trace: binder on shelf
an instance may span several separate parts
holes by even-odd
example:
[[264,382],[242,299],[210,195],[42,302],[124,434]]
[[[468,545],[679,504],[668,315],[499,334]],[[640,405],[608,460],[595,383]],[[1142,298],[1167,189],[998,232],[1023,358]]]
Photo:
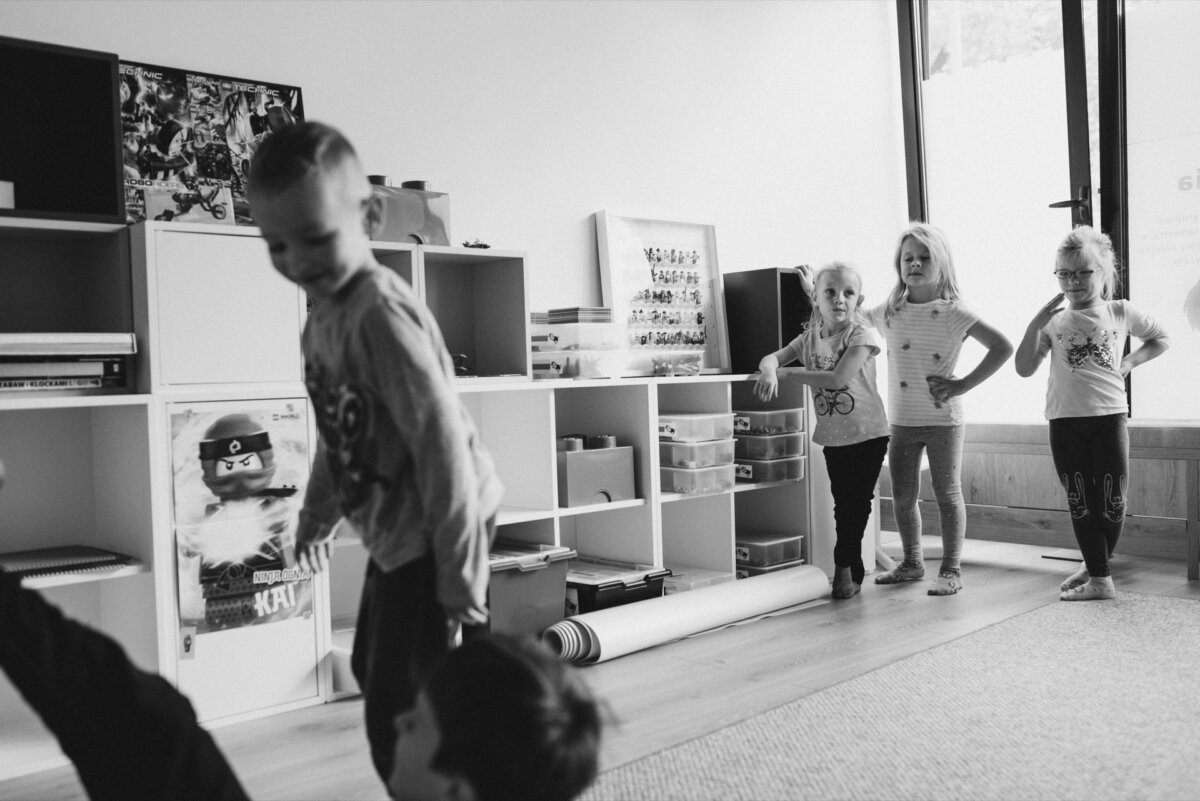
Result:
[[132,557],[100,548],[81,545],[62,546],[5,553],[0,553],[0,572],[25,577],[70,573],[90,572],[132,563]]
[[132,333],[67,333],[53,332],[13,333],[0,333],[0,359],[18,356],[110,356],[131,355],[136,353],[136,336]]

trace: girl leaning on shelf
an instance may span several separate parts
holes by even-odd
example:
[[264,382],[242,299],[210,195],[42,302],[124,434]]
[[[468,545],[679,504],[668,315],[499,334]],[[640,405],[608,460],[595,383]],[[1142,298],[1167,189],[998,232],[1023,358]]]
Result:
[[[812,387],[817,420],[812,440],[823,447],[833,497],[836,535],[832,597],[842,599],[859,594],[866,570],[861,557],[861,540],[870,515],[875,485],[888,446],[889,428],[876,383],[874,359],[881,349],[873,333],[863,326],[858,312],[863,300],[861,275],[851,266],[836,261],[819,269],[811,281],[814,304],[811,318],[800,335],[778,351],[761,358],[754,391],[761,400],[768,401],[778,394],[779,380],[796,380]],[[803,368],[781,368],[796,359]]]

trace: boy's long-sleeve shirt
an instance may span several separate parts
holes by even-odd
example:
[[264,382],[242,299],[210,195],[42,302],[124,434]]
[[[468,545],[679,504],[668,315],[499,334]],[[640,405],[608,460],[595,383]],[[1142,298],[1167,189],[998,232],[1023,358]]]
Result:
[[489,541],[487,523],[499,506],[503,487],[455,388],[455,371],[436,320],[406,282],[391,271],[375,263],[355,274],[336,296],[315,303],[303,335],[306,386],[314,405],[320,439],[299,525],[324,534],[344,515],[359,533],[374,562],[386,572],[433,552],[438,574],[438,601],[451,608],[486,608]]

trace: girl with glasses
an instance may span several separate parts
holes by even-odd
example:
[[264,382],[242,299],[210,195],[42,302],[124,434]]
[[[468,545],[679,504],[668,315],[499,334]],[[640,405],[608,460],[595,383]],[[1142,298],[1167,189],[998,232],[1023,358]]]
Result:
[[[1029,324],[1015,355],[1015,369],[1023,378],[1033,375],[1047,355],[1051,356],[1045,415],[1049,422],[1049,441],[1055,469],[1066,492],[1074,532],[1085,564],[1062,583],[1060,598],[1066,601],[1112,599],[1116,594],[1108,563],[1122,531],[1126,507],[1129,448],[1125,378],[1133,368],[1161,355],[1170,345],[1161,324],[1126,300],[1112,299],[1119,281],[1111,238],[1088,226],[1079,226],[1066,236],[1058,248],[1054,273],[1061,291],[1039,310]],[[1141,340],[1140,346],[1123,355],[1129,335]]]

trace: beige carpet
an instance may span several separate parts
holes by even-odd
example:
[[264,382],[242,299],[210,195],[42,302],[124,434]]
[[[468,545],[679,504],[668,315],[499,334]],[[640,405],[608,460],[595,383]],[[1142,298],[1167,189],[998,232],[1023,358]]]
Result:
[[1200,799],[1200,602],[1122,592],[1116,601],[1076,603],[1056,602],[892,664],[711,734],[606,772],[583,797],[586,801],[737,799],[768,801],[775,799],[1141,799]]

